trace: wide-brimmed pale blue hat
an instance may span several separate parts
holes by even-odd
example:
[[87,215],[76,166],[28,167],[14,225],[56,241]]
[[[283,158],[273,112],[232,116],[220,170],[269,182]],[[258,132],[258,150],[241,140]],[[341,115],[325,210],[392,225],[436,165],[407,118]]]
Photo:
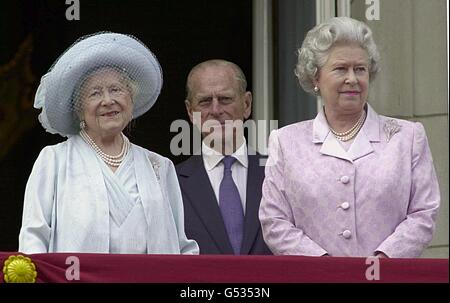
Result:
[[75,91],[79,88],[81,83],[91,71],[104,67],[111,67],[125,73],[133,82],[136,88],[133,100],[133,118],[137,118],[146,112],[152,107],[160,93],[163,81],[161,67],[155,56],[143,43],[133,36],[123,34],[107,32],[102,32],[80,38],[61,55],[42,78],[35,97],[34,107],[42,110],[39,116],[39,120],[44,128],[51,133],[57,133],[63,136],[75,135],[80,131],[78,115],[75,113],[76,103],[74,99]]

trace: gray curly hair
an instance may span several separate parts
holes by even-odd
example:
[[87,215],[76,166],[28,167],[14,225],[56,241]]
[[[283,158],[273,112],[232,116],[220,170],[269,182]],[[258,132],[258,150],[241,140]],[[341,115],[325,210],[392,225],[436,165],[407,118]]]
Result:
[[303,42],[302,46],[298,51],[298,62],[295,69],[295,73],[303,89],[309,93],[315,95],[314,88],[314,81],[318,75],[318,71],[324,66],[330,53],[331,48],[337,44],[343,43],[346,44],[356,43],[367,51],[369,59],[369,81],[373,80],[380,69],[379,64],[379,54],[370,29],[365,23],[348,17],[335,17],[316,26],[308,32]]

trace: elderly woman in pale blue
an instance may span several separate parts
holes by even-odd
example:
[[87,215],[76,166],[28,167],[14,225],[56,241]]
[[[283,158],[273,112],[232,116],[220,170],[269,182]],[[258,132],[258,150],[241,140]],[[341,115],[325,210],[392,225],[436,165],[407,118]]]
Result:
[[66,252],[149,254],[199,254],[198,244],[185,236],[182,199],[173,164],[169,159],[131,143],[122,132],[133,119],[146,113],[156,101],[162,86],[162,72],[156,57],[144,44],[134,37],[122,34],[102,32],[79,39],[61,55],[42,79],[35,98],[35,107],[43,109],[38,119],[46,130],[69,138],[62,143],[44,148],[35,162],[25,190],[22,225],[19,237],[19,251],[26,253]]
[[269,154],[259,215],[265,241],[274,254],[292,255],[365,257],[369,256],[405,258],[419,257],[432,240],[440,197],[439,188],[431,154],[424,128],[421,123],[392,118],[377,114],[369,103],[369,85],[379,70],[379,55],[369,27],[362,22],[346,17],[339,17],[326,21],[309,31],[299,51],[296,74],[304,90],[323,99],[324,106],[314,119],[293,124],[272,132],[269,142]]

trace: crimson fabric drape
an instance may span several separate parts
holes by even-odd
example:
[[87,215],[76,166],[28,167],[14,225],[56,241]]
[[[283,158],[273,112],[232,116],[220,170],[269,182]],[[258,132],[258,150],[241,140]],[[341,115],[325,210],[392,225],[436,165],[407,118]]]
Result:
[[[366,258],[282,256],[263,256],[201,255],[144,255],[69,253],[53,253],[25,255],[33,261],[37,269],[37,282],[58,282],[113,283],[117,282],[136,283],[291,283],[449,283],[449,264],[448,259],[381,259],[379,265],[379,280],[366,280],[366,271],[371,271],[373,263],[366,264]],[[80,280],[68,281],[66,277],[66,271],[74,264],[69,257],[76,256],[79,260]],[[4,261],[11,255],[20,255],[15,252],[0,252],[0,270],[3,270]],[[4,275],[1,271],[0,282],[4,282]]]

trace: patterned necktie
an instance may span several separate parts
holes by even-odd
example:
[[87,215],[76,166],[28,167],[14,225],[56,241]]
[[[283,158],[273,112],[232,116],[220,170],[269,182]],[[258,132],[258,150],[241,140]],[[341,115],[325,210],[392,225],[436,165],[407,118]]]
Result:
[[236,159],[230,156],[225,156],[223,160],[224,166],[224,174],[220,185],[219,194],[219,203],[222,216],[229,238],[235,254],[239,254],[243,236],[243,226],[244,218],[242,205],[238,189],[232,178],[232,174],[231,167]]

